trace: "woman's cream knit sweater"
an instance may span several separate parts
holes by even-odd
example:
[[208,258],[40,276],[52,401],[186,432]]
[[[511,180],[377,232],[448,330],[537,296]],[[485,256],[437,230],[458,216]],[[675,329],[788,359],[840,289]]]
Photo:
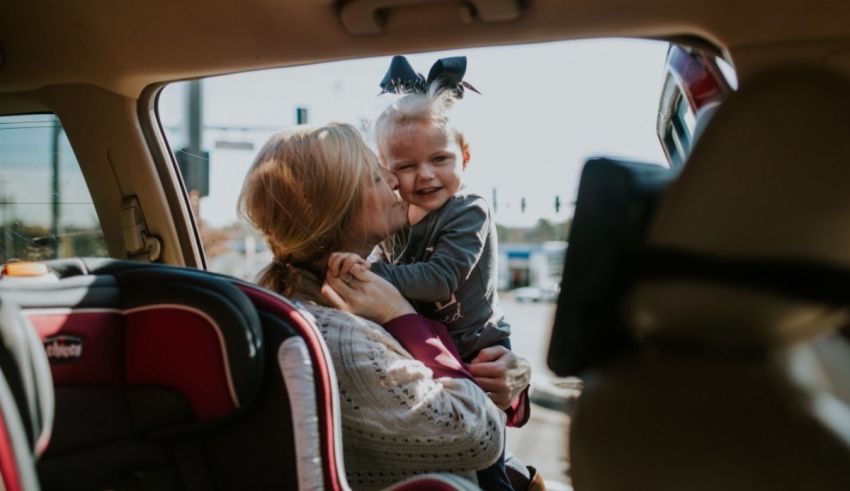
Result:
[[415,359],[379,325],[340,311],[311,304],[306,307],[313,315],[330,351],[338,381],[342,414],[343,444],[346,471],[349,482],[354,489],[380,489],[411,476],[428,472],[447,472],[459,475],[476,482],[474,471],[488,467],[496,461],[503,449],[504,415],[475,383],[467,379],[433,378],[431,370]]

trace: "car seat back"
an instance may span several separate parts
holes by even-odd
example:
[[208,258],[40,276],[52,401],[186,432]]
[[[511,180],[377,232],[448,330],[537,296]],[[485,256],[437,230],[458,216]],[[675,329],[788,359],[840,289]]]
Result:
[[4,290],[0,283],[0,299],[18,304],[44,341],[56,385],[56,419],[53,437],[38,470],[46,489],[151,487],[161,489],[256,488],[304,489],[318,487],[342,489],[341,466],[321,453],[321,447],[333,448],[334,429],[332,388],[315,329],[284,299],[229,278],[195,270],[124,261],[72,259],[46,263],[58,279],[53,282],[37,282]]
[[[576,489],[845,489],[850,481],[850,408],[831,386],[793,375],[797,349],[820,345],[807,353],[824,352],[823,343],[846,354],[847,346],[837,331],[847,323],[850,289],[850,199],[843,189],[850,176],[847,158],[850,153],[850,81],[815,69],[802,68],[773,73],[748,81],[720,107],[705,128],[680,176],[661,193],[661,198],[649,222],[643,246],[633,251],[634,263],[625,273],[632,285],[621,301],[612,303],[637,346],[629,355],[589,364],[571,433],[572,478]],[[828,364],[848,356],[829,356],[818,359]]]

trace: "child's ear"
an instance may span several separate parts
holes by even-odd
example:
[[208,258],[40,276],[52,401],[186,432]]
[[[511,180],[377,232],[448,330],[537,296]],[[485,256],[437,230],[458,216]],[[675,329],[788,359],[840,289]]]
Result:
[[462,165],[463,170],[466,170],[469,161],[471,157],[470,150],[467,148],[462,151],[463,167]]

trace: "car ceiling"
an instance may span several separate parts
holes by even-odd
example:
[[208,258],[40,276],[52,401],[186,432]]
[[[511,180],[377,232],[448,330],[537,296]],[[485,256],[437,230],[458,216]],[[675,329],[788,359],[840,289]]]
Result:
[[850,8],[850,2],[822,0],[788,1],[739,0],[735,2],[654,0],[525,0],[518,20],[503,22],[462,21],[458,13],[461,1],[438,2],[390,9],[382,34],[354,35],[347,33],[338,16],[341,2],[330,0],[251,0],[123,1],[91,0],[84,2],[6,2],[0,16],[0,44],[4,53],[0,72],[0,93],[29,91],[52,85],[72,83],[91,84],[136,99],[146,86],[157,82],[254,69],[374,55],[469,46],[521,43],[605,36],[672,38],[683,35],[696,36],[728,49],[737,64],[750,58],[771,59],[770,52],[788,54],[790,46],[803,58],[839,51],[836,59],[850,59]]

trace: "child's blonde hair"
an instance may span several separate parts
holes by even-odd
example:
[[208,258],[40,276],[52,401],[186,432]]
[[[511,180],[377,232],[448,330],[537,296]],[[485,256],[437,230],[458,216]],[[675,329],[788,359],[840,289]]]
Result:
[[469,145],[462,132],[451,124],[450,112],[458,98],[452,91],[446,90],[437,91],[432,90],[426,93],[415,93],[406,95],[395,101],[382,112],[375,123],[375,133],[376,143],[382,160],[386,165],[390,142],[398,136],[397,132],[412,124],[430,124],[444,131],[449,138],[453,138],[460,148],[463,154],[463,168],[466,168],[469,151]]
[[286,295],[293,295],[299,285],[290,265],[310,268],[333,251],[339,250],[351,237],[345,236],[351,228],[347,226],[360,210],[363,202],[364,187],[378,170],[378,163],[356,129],[349,124],[333,123],[322,127],[302,126],[280,132],[270,138],[257,155],[245,179],[239,198],[240,213],[255,227],[263,233],[275,260],[262,272],[258,282],[262,286]]

